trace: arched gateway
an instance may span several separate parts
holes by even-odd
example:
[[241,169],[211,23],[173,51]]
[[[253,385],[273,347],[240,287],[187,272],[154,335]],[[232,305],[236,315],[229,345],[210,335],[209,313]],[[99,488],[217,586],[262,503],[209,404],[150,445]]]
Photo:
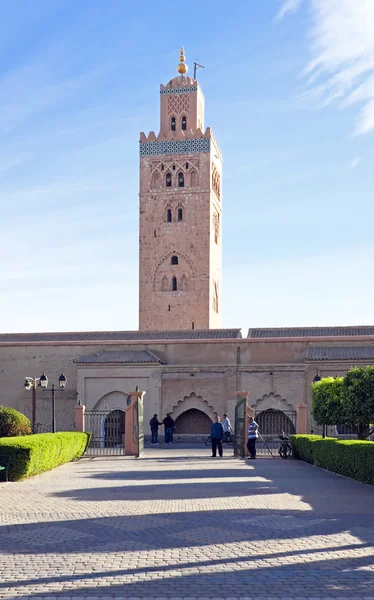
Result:
[[200,410],[192,408],[182,413],[176,420],[175,424],[176,430],[176,434],[188,434],[197,435],[195,434],[208,435],[211,428],[212,420],[207,414]]

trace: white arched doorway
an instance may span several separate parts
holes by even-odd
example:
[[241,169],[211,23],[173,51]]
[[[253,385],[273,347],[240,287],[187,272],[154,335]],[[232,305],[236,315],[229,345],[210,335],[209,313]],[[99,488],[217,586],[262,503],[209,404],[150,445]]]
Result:
[[128,394],[117,391],[113,391],[101,397],[92,409],[85,410],[85,428],[87,432],[91,433],[91,437],[87,451],[90,454],[124,454],[125,434],[125,410]]

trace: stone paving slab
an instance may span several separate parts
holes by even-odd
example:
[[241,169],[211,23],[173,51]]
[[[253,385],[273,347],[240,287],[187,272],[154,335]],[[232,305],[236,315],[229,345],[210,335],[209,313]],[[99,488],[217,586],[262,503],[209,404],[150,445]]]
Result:
[[317,600],[327,598],[346,598],[374,600],[374,488],[327,473],[296,461],[261,459],[248,463],[228,456],[211,460],[208,449],[157,449],[148,450],[143,459],[125,459],[121,457],[85,458],[24,482],[0,484],[0,598],[66,600],[71,599],[182,600],[262,600]]

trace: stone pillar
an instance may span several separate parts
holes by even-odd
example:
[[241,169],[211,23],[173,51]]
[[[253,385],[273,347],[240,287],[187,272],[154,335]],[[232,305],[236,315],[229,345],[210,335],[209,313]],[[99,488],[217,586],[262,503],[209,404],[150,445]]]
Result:
[[[139,439],[140,437],[138,427],[138,413],[139,409],[138,400],[142,400],[146,392],[141,392],[137,390],[129,395],[127,399],[127,404],[125,408],[125,455],[132,456],[139,456],[139,452],[144,450],[139,448]],[[141,432],[143,441],[144,446],[144,432]],[[143,415],[140,416],[143,420]]]
[[243,434],[244,438],[243,440],[244,450],[244,457],[248,457],[247,442],[248,423],[248,419],[249,415],[254,417],[254,411],[252,407],[249,407],[248,403],[248,399],[250,392],[241,391],[237,391],[236,393],[236,397],[239,398],[244,398],[246,401],[244,417],[244,430]]
[[74,416],[75,430],[83,432],[85,432],[85,406],[83,405],[78,405],[74,407]]
[[308,408],[306,404],[297,404],[296,409],[297,416],[296,417],[296,433],[299,434],[306,434],[308,431]]

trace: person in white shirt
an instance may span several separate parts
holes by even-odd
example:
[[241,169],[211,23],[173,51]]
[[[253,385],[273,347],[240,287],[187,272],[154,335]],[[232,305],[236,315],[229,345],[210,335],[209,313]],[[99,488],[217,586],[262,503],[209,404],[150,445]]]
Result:
[[223,424],[224,439],[226,439],[231,436],[231,435],[233,432],[233,430],[229,419],[226,413],[222,416],[224,417]]
[[249,421],[248,432],[248,437],[247,446],[249,454],[251,459],[256,459],[256,443],[258,436],[258,424],[254,421],[253,417],[250,416],[248,420]]

